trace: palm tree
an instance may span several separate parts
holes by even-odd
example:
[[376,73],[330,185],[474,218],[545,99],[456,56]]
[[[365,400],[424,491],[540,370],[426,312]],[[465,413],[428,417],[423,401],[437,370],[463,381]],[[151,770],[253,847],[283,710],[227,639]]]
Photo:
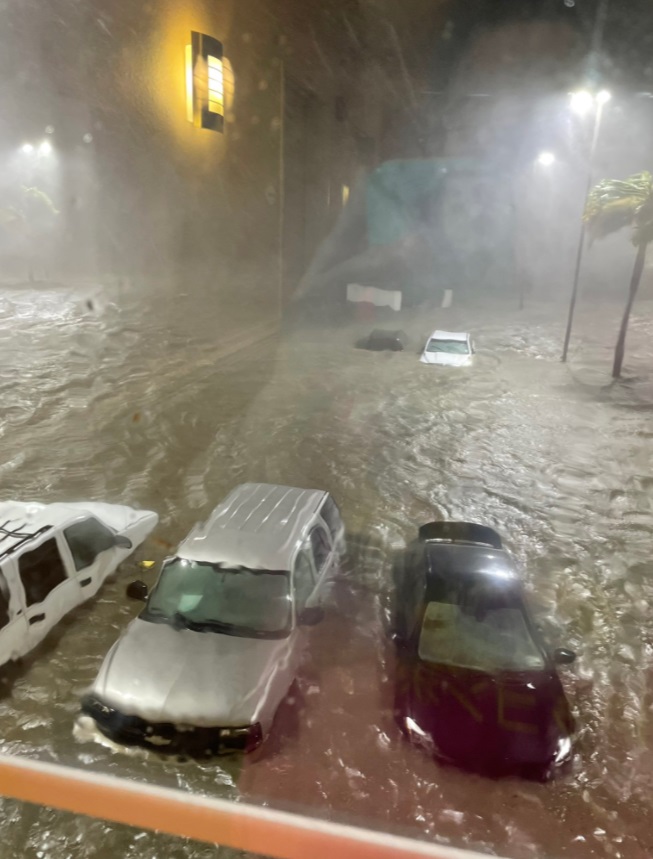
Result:
[[631,238],[637,252],[630,282],[628,297],[615,350],[612,374],[613,378],[620,378],[624,355],[626,337],[631,310],[637,293],[643,272],[648,244],[653,240],[653,175],[647,171],[631,176],[624,181],[616,180],[605,180],[595,186],[589,196],[583,218],[588,226],[590,240],[604,237],[626,226],[632,226]]

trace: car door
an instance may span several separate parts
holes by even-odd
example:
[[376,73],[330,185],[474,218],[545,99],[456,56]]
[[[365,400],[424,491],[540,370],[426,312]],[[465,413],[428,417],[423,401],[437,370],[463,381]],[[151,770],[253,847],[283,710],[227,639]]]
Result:
[[303,543],[295,558],[292,575],[296,624],[303,610],[309,604],[314,594],[317,582],[317,577],[313,559],[312,543],[307,539]]
[[305,540],[294,559],[291,572],[291,580],[293,607],[294,614],[292,631],[288,639],[288,660],[282,660],[277,664],[275,682],[281,693],[276,697],[281,699],[293,681],[300,666],[306,645],[306,628],[301,625],[300,620],[302,612],[306,607],[315,590],[316,580],[309,541]]
[[309,604],[319,604],[324,596],[325,582],[337,560],[337,554],[334,549],[331,537],[324,525],[319,523],[314,525],[309,533],[309,540],[316,580],[315,589],[309,600]]
[[71,524],[63,529],[63,538],[74,571],[73,575],[80,589],[79,602],[82,602],[97,593],[104,580],[113,572],[121,558],[120,550],[116,548],[116,536],[114,532],[94,517],[88,517]]
[[333,545],[340,556],[344,555],[346,549],[345,534],[345,529],[340,512],[335,502],[331,496],[327,495],[320,511],[320,515],[326,526],[332,538]]
[[26,619],[29,629],[30,647],[34,647],[78,601],[78,587],[71,570],[67,569],[57,537],[50,534],[36,545],[32,544],[17,555],[15,560],[24,598]]
[[424,599],[425,587],[425,568],[427,561],[423,543],[417,543],[408,547],[394,558],[392,574],[393,584],[392,613],[392,632],[397,642],[406,645],[412,640],[413,644],[425,607]]
[[0,567],[0,666],[25,654],[29,649],[28,626],[21,597],[21,589],[10,586],[13,579],[13,570],[8,563],[5,567]]

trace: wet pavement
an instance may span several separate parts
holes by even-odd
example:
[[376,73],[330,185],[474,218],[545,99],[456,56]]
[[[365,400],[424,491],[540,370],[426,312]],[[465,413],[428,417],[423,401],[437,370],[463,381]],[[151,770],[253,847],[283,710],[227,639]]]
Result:
[[[3,671],[0,723],[3,750],[209,794],[245,798],[510,856],[648,859],[653,851],[653,575],[650,546],[653,529],[651,446],[653,328],[641,303],[629,340],[626,382],[612,387],[607,376],[620,308],[581,306],[571,368],[558,362],[564,310],[547,305],[518,310],[477,307],[407,312],[387,323],[366,316],[343,324],[303,324],[228,359],[222,357],[227,332],[200,310],[181,314],[177,302],[95,290],[31,287],[0,292],[0,490],[5,498],[52,500],[94,498],[154,508],[162,515],[159,529],[91,603],[73,613],[27,661]],[[248,480],[322,487],[334,493],[350,532],[351,555],[323,624],[311,631],[311,647],[292,697],[281,707],[271,739],[254,756],[199,763],[172,761],[114,750],[72,735],[80,697],[119,631],[140,608],[124,597],[125,584],[139,574],[138,559],[159,559],[237,483]],[[493,781],[438,765],[403,740],[392,719],[393,653],[383,632],[390,552],[412,537],[418,524],[441,516],[482,521],[499,529],[523,570],[533,606],[552,646],[570,645],[580,658],[561,674],[579,726],[576,754],[570,770],[546,785],[510,779]],[[214,848],[3,800],[3,857],[216,856]],[[479,349],[474,369],[460,370],[422,366],[416,359],[420,344],[434,327],[472,329]],[[405,353],[373,353],[352,349],[359,336],[384,325],[405,329],[414,341]]]

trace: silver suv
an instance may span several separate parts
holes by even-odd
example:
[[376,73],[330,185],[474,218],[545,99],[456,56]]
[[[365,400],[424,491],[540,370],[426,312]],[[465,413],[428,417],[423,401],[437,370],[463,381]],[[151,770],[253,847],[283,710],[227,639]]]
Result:
[[304,644],[304,627],[320,622],[324,583],[337,567],[345,548],[344,527],[337,507],[327,492],[261,484],[245,484],[238,487],[215,509],[207,522],[195,528],[179,547],[176,555],[166,560],[142,614],[130,624],[108,654],[88,695],[82,701],[82,711],[94,719],[101,732],[120,743],[155,747],[159,750],[200,755],[257,748],[271,727],[275,713],[296,675]]

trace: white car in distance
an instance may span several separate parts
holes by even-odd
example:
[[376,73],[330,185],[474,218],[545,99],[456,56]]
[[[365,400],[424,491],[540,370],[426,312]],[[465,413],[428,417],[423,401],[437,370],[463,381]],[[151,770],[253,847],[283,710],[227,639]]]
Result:
[[22,657],[40,643],[64,615],[96,594],[105,580],[118,566],[149,534],[158,523],[158,515],[152,511],[136,510],[126,506],[98,502],[45,504],[0,500],[0,665]]
[[469,333],[463,332],[451,332],[440,330],[435,330],[428,339],[420,359],[421,363],[457,367],[468,366],[472,364],[475,349]]

